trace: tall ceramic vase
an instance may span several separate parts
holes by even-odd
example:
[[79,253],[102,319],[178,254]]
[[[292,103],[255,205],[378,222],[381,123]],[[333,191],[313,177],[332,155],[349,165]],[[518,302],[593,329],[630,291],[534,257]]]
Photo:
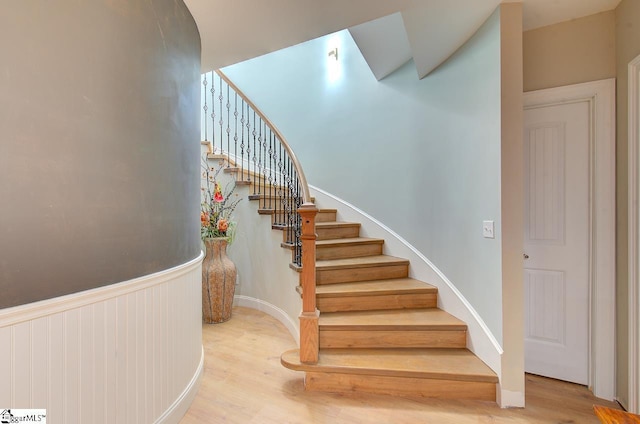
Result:
[[237,272],[234,264],[228,257],[226,252],[227,242],[227,238],[208,238],[204,240],[206,248],[206,255],[203,262],[202,273],[202,298],[203,322],[208,323],[223,323],[231,318],[233,300],[235,289],[235,285]]

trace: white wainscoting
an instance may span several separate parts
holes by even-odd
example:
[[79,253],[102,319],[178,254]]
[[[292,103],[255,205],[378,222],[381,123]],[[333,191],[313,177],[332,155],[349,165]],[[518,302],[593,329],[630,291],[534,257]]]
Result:
[[0,310],[0,408],[46,408],[49,423],[177,423],[189,406],[197,390],[203,366],[201,322],[201,256],[178,267],[117,284],[21,306]]

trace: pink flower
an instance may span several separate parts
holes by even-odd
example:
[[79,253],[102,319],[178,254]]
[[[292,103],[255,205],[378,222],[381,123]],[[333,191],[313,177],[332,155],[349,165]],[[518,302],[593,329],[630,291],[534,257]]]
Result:
[[216,182],[215,185],[214,195],[213,199],[214,201],[219,203],[224,201],[224,197],[223,197],[221,188],[219,183]]

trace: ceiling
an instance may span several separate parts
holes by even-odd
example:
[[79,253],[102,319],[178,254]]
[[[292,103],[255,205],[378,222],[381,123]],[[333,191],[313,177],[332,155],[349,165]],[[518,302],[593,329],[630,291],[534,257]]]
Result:
[[[501,2],[513,2],[513,0],[271,0],[185,0],[198,25],[202,42],[202,71],[216,69],[348,28],[377,78],[381,79],[411,58],[415,60],[418,76],[422,78],[441,63],[470,38]],[[585,16],[615,8],[621,0],[523,0],[523,29],[527,30]]]

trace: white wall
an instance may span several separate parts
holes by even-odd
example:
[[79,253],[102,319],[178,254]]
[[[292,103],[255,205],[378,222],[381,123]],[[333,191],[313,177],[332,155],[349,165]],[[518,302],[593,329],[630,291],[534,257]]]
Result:
[[[301,160],[310,183],[347,201],[383,222],[417,248],[451,280],[478,312],[500,342],[502,329],[501,305],[500,156],[500,28],[498,16],[494,15],[475,36],[442,66],[425,79],[418,80],[411,62],[380,82],[376,81],[346,30],[338,33],[225,68],[225,73],[264,111],[283,133]],[[497,239],[483,239],[481,230],[482,220],[495,220]],[[326,53],[337,44],[340,61],[331,63]],[[329,73],[329,66],[338,65],[334,71]]]
[[228,255],[235,262],[238,272],[235,303],[242,306],[248,306],[270,314],[282,322],[287,328],[295,339],[299,341],[299,323],[298,318],[301,311],[302,301],[296,290],[299,282],[299,274],[290,268],[291,258],[291,251],[280,247],[282,240],[282,231],[271,230],[271,217],[267,215],[259,215],[257,211],[258,207],[257,201],[250,201],[246,199],[248,188],[240,188],[239,191],[245,198],[237,208],[236,219],[239,222],[235,242],[228,248]]

